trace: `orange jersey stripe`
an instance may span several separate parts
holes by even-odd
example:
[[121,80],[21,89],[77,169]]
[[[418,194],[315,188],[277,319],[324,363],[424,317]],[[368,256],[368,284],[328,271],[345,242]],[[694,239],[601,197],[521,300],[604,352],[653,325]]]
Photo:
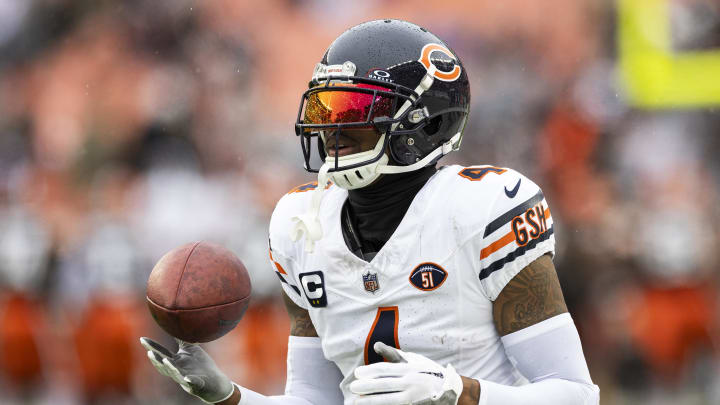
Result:
[[515,240],[515,236],[513,231],[511,231],[504,236],[483,249],[481,251],[480,259],[483,259]]
[[[515,236],[513,231],[511,231],[485,248],[481,250],[480,260],[489,256],[493,253],[499,250],[515,240]],[[546,219],[550,218],[550,209],[546,207],[544,217]]]
[[307,191],[314,190],[317,186],[317,181],[313,182],[311,182],[300,185],[294,188],[288,192],[288,194],[295,193],[305,192]]
[[283,274],[287,275],[286,271],[284,269],[279,263],[275,262],[274,263],[280,273]]
[[271,250],[269,250],[269,255],[270,259],[275,266],[281,274],[283,274],[287,275],[287,274],[283,267],[273,259]]

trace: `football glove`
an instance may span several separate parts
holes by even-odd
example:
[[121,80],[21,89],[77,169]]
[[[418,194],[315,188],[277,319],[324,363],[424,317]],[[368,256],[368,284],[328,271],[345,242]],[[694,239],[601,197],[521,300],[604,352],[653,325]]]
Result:
[[147,351],[147,355],[150,361],[160,374],[170,377],[186,391],[207,403],[215,403],[224,401],[234,393],[234,387],[231,381],[216,365],[212,359],[199,345],[188,343],[178,340],[179,347],[177,353],[173,353],[162,345],[148,338],[141,337],[140,342]]
[[400,405],[404,404],[421,405],[456,405],[463,388],[462,379],[452,366],[443,367],[431,360],[421,355],[396,349],[377,341],[374,346],[374,351],[390,362],[375,363],[370,365],[357,367],[354,374],[357,379],[350,384],[350,391],[359,396],[355,401],[355,405]]

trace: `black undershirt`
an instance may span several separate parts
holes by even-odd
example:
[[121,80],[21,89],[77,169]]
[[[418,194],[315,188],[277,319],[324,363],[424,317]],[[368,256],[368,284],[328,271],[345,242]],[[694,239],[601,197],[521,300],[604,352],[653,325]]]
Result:
[[420,191],[430,177],[436,173],[437,169],[433,165],[422,169],[406,173],[383,175],[374,183],[366,187],[354,190],[349,190],[347,200],[343,206],[341,216],[343,236],[348,247],[355,255],[366,261],[370,261],[389,239],[403,218],[416,194]]

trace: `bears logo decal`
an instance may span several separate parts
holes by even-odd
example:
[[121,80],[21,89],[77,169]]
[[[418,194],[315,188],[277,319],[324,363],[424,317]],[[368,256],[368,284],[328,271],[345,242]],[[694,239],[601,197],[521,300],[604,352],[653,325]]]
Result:
[[448,274],[442,267],[434,263],[426,262],[415,267],[409,277],[410,283],[415,287],[423,291],[431,291],[440,287],[446,279]]
[[[444,46],[432,43],[424,46],[421,52],[421,55],[418,61],[428,70],[429,70],[435,59],[442,62],[446,65],[453,66],[449,71],[436,70],[433,76],[438,79],[443,81],[450,82],[457,80],[461,74],[461,68],[457,62],[456,58],[450,50]],[[436,58],[431,57],[433,54],[437,55]]]

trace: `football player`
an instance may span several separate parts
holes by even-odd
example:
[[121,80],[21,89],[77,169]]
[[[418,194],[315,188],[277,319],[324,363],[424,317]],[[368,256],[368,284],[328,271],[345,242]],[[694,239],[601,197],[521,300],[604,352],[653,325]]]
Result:
[[[291,319],[285,396],[267,397],[231,382],[199,346],[182,344],[176,354],[143,337],[142,342],[157,369],[205,401],[229,404],[337,405],[452,404],[598,404],[599,390],[589,375],[576,327],[568,313],[551,258],[554,253],[553,218],[542,192],[532,181],[512,169],[485,165],[435,167],[441,157],[459,148],[469,110],[470,96],[468,75],[457,55],[440,39],[422,27],[404,21],[379,19],[352,27],[335,40],[315,68],[308,90],[303,94],[295,132],[301,138],[306,170],[318,172],[318,182],[298,187],[279,200],[270,223],[270,259],[283,287],[285,302]],[[313,168],[316,150],[323,164]]]

